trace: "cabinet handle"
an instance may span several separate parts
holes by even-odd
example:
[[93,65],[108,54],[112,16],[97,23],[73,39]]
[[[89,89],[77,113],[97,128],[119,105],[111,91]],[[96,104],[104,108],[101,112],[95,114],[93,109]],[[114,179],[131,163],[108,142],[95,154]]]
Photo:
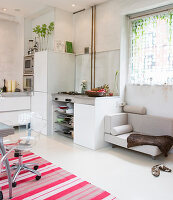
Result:
[[58,98],[55,98],[55,101],[58,101]]
[[71,102],[73,100],[69,99],[65,99],[66,102]]

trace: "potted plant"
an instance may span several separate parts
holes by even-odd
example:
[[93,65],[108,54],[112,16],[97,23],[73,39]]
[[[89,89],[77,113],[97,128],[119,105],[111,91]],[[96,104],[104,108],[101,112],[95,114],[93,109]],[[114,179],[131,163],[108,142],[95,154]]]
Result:
[[39,39],[39,41],[40,51],[45,50],[49,49],[48,48],[49,36],[52,35],[52,34],[54,30],[54,22],[51,22],[49,25],[45,24],[41,25],[43,26],[37,25],[37,26],[33,28],[33,32],[36,33]]

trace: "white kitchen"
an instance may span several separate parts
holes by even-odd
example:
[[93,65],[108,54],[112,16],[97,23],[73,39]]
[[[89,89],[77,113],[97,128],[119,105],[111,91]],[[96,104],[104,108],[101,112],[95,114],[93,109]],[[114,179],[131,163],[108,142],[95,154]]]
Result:
[[[144,29],[153,20],[159,20],[155,24],[165,19],[171,20],[173,5],[160,0],[145,1],[129,0],[28,0],[0,0],[0,148],[1,156],[0,199],[73,199],[95,200],[108,199],[137,200],[147,199],[163,199],[172,200],[171,192],[172,173],[161,173],[165,172],[171,172],[173,154],[172,153],[172,142],[165,155],[169,156],[164,158],[162,149],[157,145],[145,144],[128,147],[128,134],[143,133],[145,124],[148,129],[144,135],[148,134],[152,137],[173,136],[173,114],[170,108],[172,104],[171,65],[164,72],[163,65],[159,65],[164,75],[158,84],[153,74],[157,71],[152,71],[156,58],[147,54],[149,50],[142,52],[142,48],[157,41],[155,37],[152,41],[140,28]],[[154,38],[159,31],[152,34],[146,33]],[[160,176],[157,182],[152,176]],[[168,59],[171,64],[171,52]],[[156,185],[158,189],[150,190]],[[160,62],[166,62],[164,57]],[[147,193],[143,192],[145,186]],[[142,177],[138,181],[136,177]],[[166,187],[162,187],[163,182]]]
[[[78,12],[70,12],[57,8],[53,8],[48,6],[38,11],[31,15],[30,11],[17,11],[13,10],[17,16],[8,15],[7,12],[12,12],[11,9],[1,13],[4,27],[1,31],[2,38],[5,33],[9,35],[4,40],[3,50],[4,55],[0,55],[4,58],[6,57],[5,64],[1,63],[5,69],[1,68],[2,86],[0,115],[1,115],[0,121],[6,124],[14,126],[20,126],[20,116],[31,113],[31,125],[32,129],[45,135],[50,135],[57,134],[58,125],[55,123],[57,116],[55,111],[56,105],[54,95],[58,93],[65,96],[63,102],[69,101],[73,103],[74,127],[75,130],[73,134],[74,142],[78,144],[77,140],[86,140],[84,132],[81,139],[78,139],[77,132],[81,133],[85,128],[87,133],[92,131],[93,123],[97,114],[94,110],[99,110],[102,116],[98,121],[97,129],[102,132],[102,140],[100,145],[96,148],[94,144],[89,144],[85,141],[84,146],[90,146],[92,150],[105,146],[104,137],[104,124],[103,122],[105,114],[113,114],[121,109],[119,105],[120,101],[119,94],[119,78],[117,75],[117,86],[114,80],[114,77],[104,76],[105,70],[110,73],[118,71],[119,67],[119,63],[118,59],[109,64],[109,56],[119,55],[114,49],[112,52],[100,52],[100,54],[106,54],[108,58],[104,61],[108,68],[104,69],[100,64],[102,61],[93,49],[96,47],[96,34],[94,25],[88,24],[88,34],[93,30],[94,39],[86,44],[86,47],[77,50],[78,45],[75,46],[75,40],[79,37],[75,35],[76,30],[81,28],[82,22],[78,22],[74,23],[74,20],[78,21],[82,12],[87,13],[88,9],[82,11],[77,8],[72,6],[70,9]],[[108,84],[107,95],[118,95],[113,97],[106,97],[99,99],[85,96],[85,91],[98,87],[104,86]],[[85,90],[83,93],[81,84],[84,79],[86,82]],[[40,33],[44,25],[48,28],[47,33]],[[96,24],[96,12],[90,19]],[[89,119],[85,119],[87,114],[84,110],[88,110],[88,115]],[[100,138],[96,139],[92,138],[95,142],[101,140]],[[86,107],[88,106],[92,107],[90,111]],[[28,17],[21,17],[23,13]],[[12,31],[14,32],[13,37],[10,36]],[[81,123],[79,118],[84,119]],[[89,24],[91,20],[87,18]],[[97,105],[94,101],[99,101]],[[77,108],[83,105],[83,108]],[[58,128],[62,131],[64,128]],[[96,9],[92,8],[95,13]],[[90,140],[89,134],[87,139]],[[4,42],[8,39],[8,43]],[[70,44],[70,48],[66,46]],[[87,48],[89,52],[85,52]],[[89,127],[88,131],[85,127]],[[70,92],[75,94],[68,94]],[[11,50],[9,53],[9,47]],[[5,92],[3,89],[5,86]]]

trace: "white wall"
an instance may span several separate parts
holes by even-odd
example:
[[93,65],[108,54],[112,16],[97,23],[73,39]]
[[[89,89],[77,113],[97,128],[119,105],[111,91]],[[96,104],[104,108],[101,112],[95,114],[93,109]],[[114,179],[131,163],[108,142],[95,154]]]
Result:
[[25,37],[24,42],[24,54],[27,55],[28,51],[28,41],[32,39],[33,38],[32,35],[32,20],[27,18],[25,18],[24,21],[24,39]]
[[55,10],[55,26],[54,37],[54,41],[61,41],[66,42],[64,41],[69,41],[73,42],[73,14],[62,10],[57,8]]
[[138,12],[144,11],[146,10],[155,8],[167,5],[173,3],[173,0],[127,0],[123,1],[119,0],[114,0],[120,3],[121,9],[121,14],[132,14]]
[[90,47],[91,49],[91,9],[90,9],[83,11],[79,13],[73,15],[73,20],[74,36],[74,40],[73,38],[74,44],[74,50],[77,55],[79,54],[83,54],[84,52],[84,47]]
[[97,7],[96,26],[96,48],[97,52],[103,51],[107,51],[120,49],[120,38],[121,24],[120,11],[120,7],[119,3],[116,2],[111,0],[106,3],[98,5]]
[[23,18],[17,17],[12,19],[7,17],[6,19],[0,19],[0,87],[4,86],[3,85],[3,79],[10,80],[16,80],[19,85],[19,88],[22,89],[23,87],[23,65],[24,45],[24,22]]
[[126,100],[130,105],[145,106],[147,109],[147,113],[150,115],[162,116],[167,117],[173,118],[173,87],[171,86],[132,86],[128,85],[126,88]]
[[[120,24],[120,5],[115,2],[117,1],[110,1],[106,3],[97,6],[96,25],[96,83],[96,87],[100,86],[104,84],[109,84],[111,90],[114,91],[115,87],[114,77],[115,75],[115,71],[120,69],[120,29],[121,31]],[[74,45],[75,53],[78,55],[76,61],[76,88],[79,92],[81,88],[80,85],[82,80],[88,80],[88,89],[90,89],[90,76],[91,72],[90,65],[90,55],[84,55],[84,47],[91,47],[91,8],[85,11],[74,15]]]
[[[97,6],[96,25],[96,51],[99,52],[117,50],[121,49],[120,48],[120,36],[121,26],[120,9],[120,5],[116,0],[112,0],[105,3],[101,4]],[[74,39],[75,53],[78,54],[83,54],[84,50],[84,47],[90,47],[91,45],[91,9],[87,10],[74,15]]]

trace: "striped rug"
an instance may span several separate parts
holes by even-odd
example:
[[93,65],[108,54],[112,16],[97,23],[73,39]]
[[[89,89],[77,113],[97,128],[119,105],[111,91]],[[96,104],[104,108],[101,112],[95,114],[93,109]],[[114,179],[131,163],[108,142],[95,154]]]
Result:
[[[23,157],[24,162],[32,162],[40,164],[38,170],[42,173],[42,178],[38,181],[35,180],[35,175],[29,172],[22,171],[18,177],[17,182],[17,187],[13,189],[13,200],[23,200],[21,199],[30,200],[58,200],[56,199],[63,200],[113,200],[118,199],[109,193],[91,184],[86,181],[84,181],[76,176],[49,162],[31,152],[27,152]],[[8,199],[8,185],[6,173],[2,173],[0,179],[0,185],[2,188],[4,199]],[[12,154],[9,158],[10,164],[11,165],[16,162],[17,159],[15,159]]]

